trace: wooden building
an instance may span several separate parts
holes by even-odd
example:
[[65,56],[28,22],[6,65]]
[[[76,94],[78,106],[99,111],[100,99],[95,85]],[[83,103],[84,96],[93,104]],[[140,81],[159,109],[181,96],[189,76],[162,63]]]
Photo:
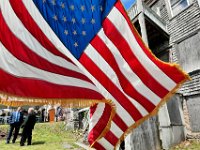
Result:
[[191,76],[192,80],[187,82],[183,86],[168,103],[161,108],[157,116],[151,118],[145,122],[125,139],[126,146],[126,150],[147,150],[168,149],[172,146],[179,143],[187,138],[200,138],[200,97],[200,0],[138,0],[128,11],[129,16],[143,39],[157,57],[166,62],[176,62]]

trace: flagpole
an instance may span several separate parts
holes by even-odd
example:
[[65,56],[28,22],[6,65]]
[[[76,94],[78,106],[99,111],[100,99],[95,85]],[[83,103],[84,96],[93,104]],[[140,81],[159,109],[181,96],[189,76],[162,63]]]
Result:
[[137,7],[139,14],[138,18],[141,30],[141,34],[143,35],[141,35],[143,40],[148,47],[148,38],[147,33],[145,20],[144,13],[143,3],[142,0],[138,0],[136,1],[137,3]]

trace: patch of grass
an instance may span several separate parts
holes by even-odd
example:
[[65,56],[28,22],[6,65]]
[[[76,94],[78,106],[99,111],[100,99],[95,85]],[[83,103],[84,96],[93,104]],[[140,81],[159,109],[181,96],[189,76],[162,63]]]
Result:
[[172,150],[200,150],[200,141],[198,140],[192,140],[188,141],[185,141],[178,145],[173,147],[174,148],[169,149]]
[[0,131],[5,132],[7,132],[8,128],[8,125],[0,125]]
[[[5,144],[6,140],[5,139],[1,139],[0,142],[0,149],[3,150],[41,150],[39,149],[46,150],[68,150],[70,149],[83,150],[75,144],[74,143],[76,142],[76,138],[72,131],[69,131],[65,130],[65,126],[63,122],[58,122],[54,123],[38,123],[35,125],[35,129],[33,131],[32,140],[32,144],[31,146],[27,146],[21,147],[19,145],[20,138],[19,136],[15,144]],[[7,133],[9,126],[5,125],[0,125],[0,129],[1,131],[5,131]]]

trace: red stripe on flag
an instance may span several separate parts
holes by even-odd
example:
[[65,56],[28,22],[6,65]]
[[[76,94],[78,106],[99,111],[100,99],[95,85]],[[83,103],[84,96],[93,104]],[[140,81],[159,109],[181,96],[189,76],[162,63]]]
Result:
[[106,150],[103,146],[96,142],[95,143],[93,146],[96,150]]
[[117,144],[118,140],[118,138],[110,131],[108,131],[105,136],[104,138],[108,141],[114,146]]
[[[105,116],[109,117],[107,115],[111,113],[111,109],[109,110],[105,110],[105,112],[101,117],[101,119],[99,119],[98,124],[99,125],[94,126],[96,127],[91,130],[97,130],[95,131],[99,132],[99,136],[101,133],[103,128],[105,128],[107,124],[106,124],[104,119],[106,119]],[[128,129],[128,127],[124,122],[119,116],[118,114],[114,114],[116,115],[114,116],[112,121],[124,132]],[[88,137],[88,138],[90,142],[90,143],[94,142],[98,136],[95,136],[96,138],[94,138],[93,133],[94,133],[96,132],[91,132]],[[90,108],[90,110],[94,111],[95,110]],[[108,105],[107,103],[106,105]],[[96,106],[98,105],[94,105]],[[96,107],[95,108],[96,111]],[[93,117],[92,115],[91,117]],[[96,134],[98,134],[97,132]],[[92,140],[93,138],[93,141]]]
[[40,80],[39,80],[32,78],[22,78],[14,76],[11,75],[4,71],[0,68],[0,88],[2,92],[8,93],[19,96],[24,97],[39,98],[43,98],[70,99],[87,99],[86,101],[89,99],[103,99],[103,98],[100,94],[95,91],[88,89],[79,87],[71,86],[66,86],[54,84]]
[[[128,127],[116,112],[115,116],[114,116],[112,121],[124,132],[128,129]],[[119,111],[118,113],[120,113]]]
[[106,104],[103,112],[101,117],[98,122],[93,128],[89,134],[88,138],[89,136],[88,140],[90,143],[91,144],[99,137],[104,130],[108,123],[111,115],[112,110],[111,112],[111,106],[107,104]]
[[88,71],[99,81],[120,104],[120,105],[126,109],[128,113],[132,116],[132,118],[136,121],[142,118],[143,117],[136,107],[128,100],[125,96],[110,80],[98,67],[84,52],[79,60],[81,64],[83,64]]
[[22,1],[23,0],[10,0],[10,3],[12,7],[16,14],[22,22],[27,29],[41,44],[44,47],[55,55],[59,56],[63,58],[72,63],[73,63],[70,59],[57,50],[56,48],[49,40],[46,36],[41,30],[35,22],[34,20],[27,10]]
[[147,99],[143,96],[137,91],[136,90],[122,73],[120,70],[118,65],[113,55],[110,51],[109,49],[101,39],[97,36],[92,40],[91,45],[92,43],[92,45],[110,66],[115,72],[116,74],[119,79],[120,84],[125,92],[130,96],[136,100],[138,102],[149,112],[151,112],[155,107],[155,105],[153,104]]
[[169,91],[167,90],[152,77],[144,67],[138,60],[137,58],[132,52],[127,42],[126,41],[119,32],[109,19],[105,19],[103,23],[103,25],[104,31],[107,36],[114,44],[117,47],[121,54],[126,60],[131,68],[138,76],[143,82],[144,84],[150,88],[150,90],[151,90],[160,97],[163,98]]
[[[22,42],[12,33],[6,23],[3,18],[2,13],[0,13],[0,27],[1,25],[0,32],[1,33],[0,35],[2,44],[13,54],[16,58],[24,62],[33,66],[41,69],[44,70],[58,74],[59,74],[76,78],[84,80],[91,83],[91,82],[87,77],[82,74],[59,66],[52,63],[36,54],[31,50]],[[13,44],[13,43],[15,43],[14,47]]]
[[[120,11],[126,20],[129,25],[130,29],[132,29],[132,32],[141,48],[143,49],[145,53],[154,63],[157,66],[170,78],[175,82],[178,83],[185,79],[186,78],[182,72],[178,69],[176,67],[161,61],[155,57],[152,53],[145,45],[138,33],[137,30],[133,29],[133,26],[131,22],[124,9],[122,4],[119,2],[117,3],[116,3],[115,7]],[[168,66],[170,65],[170,67]]]
[[95,112],[97,108],[97,104],[95,104],[95,105],[90,107],[90,119],[92,117]]

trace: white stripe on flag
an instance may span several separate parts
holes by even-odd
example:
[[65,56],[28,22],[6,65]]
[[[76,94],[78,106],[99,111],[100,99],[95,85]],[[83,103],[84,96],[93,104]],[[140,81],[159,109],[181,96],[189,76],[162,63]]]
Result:
[[[91,89],[98,92],[98,91],[95,86],[90,83],[76,78],[70,77],[65,76],[49,72],[39,69],[20,61],[11,54],[9,52],[2,44],[0,41],[0,49],[1,47],[0,56],[0,68],[1,68],[5,71],[15,76],[22,77],[33,78],[60,85],[73,86],[86,88]],[[9,66],[7,64],[13,64]]]
[[[98,87],[103,94],[108,95],[110,95],[107,91],[86,69],[82,65],[69,51],[58,38],[54,32],[43,18],[40,13],[36,6],[35,5],[32,1],[22,0],[26,8],[34,20],[41,30],[51,42],[61,53],[69,58],[78,66],[90,80],[92,80],[94,84]],[[107,96],[109,97],[111,96]],[[35,19],[36,18],[38,19]]]
[[[57,36],[48,24],[44,19],[37,8],[33,2],[33,1],[22,0],[25,6],[29,13],[32,17],[41,30],[51,42],[61,53],[69,58],[78,66],[83,69],[83,68],[79,62],[77,60],[63,44],[59,39]],[[84,70],[85,72],[85,69]]]
[[127,62],[124,59],[116,47],[105,34],[103,30],[100,30],[100,32],[98,34],[102,41],[106,44],[110,51],[113,55],[114,56],[117,63],[120,69],[123,74],[127,79],[132,86],[143,96],[153,103],[155,105],[157,105],[160,101],[161,98],[159,97],[148,88],[141,80],[131,69]]
[[[29,32],[23,25],[20,20],[16,15],[10,5],[9,1],[4,1],[5,3],[2,8],[2,13],[7,24],[14,35],[19,39],[30,49],[41,57],[52,63],[65,68],[81,73],[80,69],[79,69],[73,64],[60,57],[54,55],[44,48]],[[14,22],[16,23],[13,23]]]
[[[108,77],[115,85],[129,100],[130,101],[133,103],[143,116],[144,116],[148,113],[144,107],[135,100],[129,96],[125,93],[124,92],[119,82],[118,78],[116,74],[110,66],[99,54],[94,48],[92,45],[88,45],[88,46],[85,51],[85,52],[88,56],[98,67],[102,72],[108,76]],[[115,102],[116,106],[119,106],[118,102],[116,100],[112,100]],[[120,112],[119,116],[121,114]],[[100,62],[102,63],[99,63]],[[118,107],[117,108],[118,110]]]
[[[133,35],[131,31],[127,22],[123,16],[118,10],[118,9],[114,7],[110,14],[108,16],[109,20],[113,23],[118,30],[131,47],[132,49],[132,51],[136,56],[140,62],[156,81],[162,85],[170,91],[172,89],[176,86],[176,83],[169,78],[164,72],[149,59],[142,49]],[[119,17],[114,17],[117,16]],[[120,20],[122,21],[117,21]]]
[[110,131],[118,138],[120,138],[124,132],[123,132],[112,120],[111,125]]
[[[129,126],[133,124],[135,122],[130,115],[118,102],[106,89],[105,91],[105,88],[99,84],[99,85],[96,86],[98,87],[103,90],[101,90],[101,91],[105,97],[105,98],[110,99],[112,99],[116,106],[116,112],[120,112],[120,114],[119,114],[124,122],[125,122],[127,126]],[[86,54],[88,50],[90,52],[88,52],[89,54],[92,50],[94,48],[90,45],[86,48],[85,52]]]
[[99,118],[100,120],[104,111],[105,105],[105,103],[100,103],[96,105],[98,106],[97,107],[93,115],[92,114],[92,118],[90,119],[89,130],[88,132],[89,134],[92,129],[93,128],[97,125],[95,124],[98,124]]
[[104,138],[102,138],[97,142],[107,150],[111,150],[114,149],[114,146],[108,141]]

